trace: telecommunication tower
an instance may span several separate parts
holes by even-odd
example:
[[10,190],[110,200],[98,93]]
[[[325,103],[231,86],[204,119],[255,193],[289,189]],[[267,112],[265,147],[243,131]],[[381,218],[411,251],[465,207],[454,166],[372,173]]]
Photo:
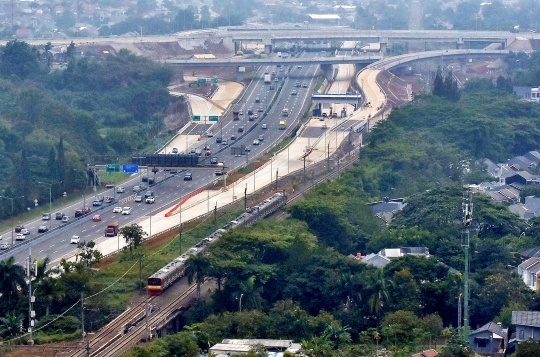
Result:
[[470,330],[469,321],[469,283],[470,261],[469,255],[470,243],[470,228],[472,221],[473,210],[472,195],[470,191],[463,195],[462,207],[463,221],[462,221],[464,229],[462,233],[462,241],[461,243],[464,248],[465,263],[464,270],[464,280],[463,303],[463,323],[462,334],[464,337],[468,335]]

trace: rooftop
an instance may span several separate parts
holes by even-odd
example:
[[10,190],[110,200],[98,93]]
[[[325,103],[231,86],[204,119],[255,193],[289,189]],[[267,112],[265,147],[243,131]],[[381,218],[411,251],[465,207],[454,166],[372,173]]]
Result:
[[512,324],[517,325],[540,327],[540,311],[512,311]]

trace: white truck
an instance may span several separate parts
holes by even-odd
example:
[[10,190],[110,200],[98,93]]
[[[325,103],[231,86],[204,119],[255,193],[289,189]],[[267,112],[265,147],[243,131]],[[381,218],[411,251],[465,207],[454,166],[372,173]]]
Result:
[[268,84],[271,83],[272,80],[271,75],[272,74],[265,74],[264,77],[264,82]]

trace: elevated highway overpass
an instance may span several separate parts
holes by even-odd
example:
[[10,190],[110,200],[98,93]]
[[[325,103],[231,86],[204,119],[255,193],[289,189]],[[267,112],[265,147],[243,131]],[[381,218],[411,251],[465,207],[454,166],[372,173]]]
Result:
[[317,65],[352,64],[363,64],[365,65],[373,63],[382,59],[382,55],[360,55],[358,56],[347,56],[304,58],[280,58],[248,59],[237,57],[218,59],[190,59],[186,60],[182,59],[175,59],[163,60],[164,63],[182,66],[196,67],[217,66],[236,66],[234,67],[249,66],[275,65],[279,64],[284,65]]

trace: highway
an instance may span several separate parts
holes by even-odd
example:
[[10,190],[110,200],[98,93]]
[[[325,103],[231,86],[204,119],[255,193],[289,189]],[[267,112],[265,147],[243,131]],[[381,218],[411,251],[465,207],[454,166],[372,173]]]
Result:
[[[7,251],[0,251],[1,260],[13,254],[18,264],[23,264],[31,246],[33,258],[43,259],[48,256],[53,262],[63,257],[74,255],[78,250],[75,244],[68,244],[72,235],[79,235],[82,241],[94,240],[98,245],[103,242],[116,242],[119,247],[125,242],[120,242],[118,237],[104,237],[104,231],[108,223],[117,222],[122,226],[149,218],[150,224],[146,230],[148,234],[152,234],[150,217],[155,214],[175,205],[182,197],[217,180],[213,169],[196,169],[188,171],[193,173],[193,181],[183,181],[185,170],[173,175],[163,171],[157,173],[155,185],[151,189],[156,196],[154,204],[134,203],[133,186],[146,183],[141,182],[142,173],[135,175],[129,180],[122,184],[127,192],[115,195],[113,188],[99,194],[105,196],[117,196],[121,203],[117,206],[131,206],[132,210],[130,215],[122,215],[112,212],[114,205],[105,207],[92,207],[92,212],[83,218],[64,225],[54,219],[49,221],[35,220],[31,222],[25,222],[24,226],[32,232],[28,239],[35,237],[38,226],[50,224],[53,230],[26,244],[17,246]],[[277,67],[267,67],[260,70],[256,78],[248,88],[237,106],[247,108],[256,108],[255,97],[260,96],[262,106],[266,96],[266,105],[270,106],[273,97],[279,88],[276,84],[281,86],[280,94],[274,105],[262,112],[258,121],[249,122],[245,113],[239,121],[225,120],[223,126],[219,131],[223,133],[223,138],[229,138],[241,125],[245,127],[244,136],[237,139],[233,145],[250,145],[252,149],[248,156],[238,157],[231,155],[230,150],[215,142],[215,138],[208,138],[208,143],[214,153],[218,152],[219,159],[231,170],[272,147],[285,132],[278,129],[278,123],[281,118],[280,114],[285,106],[290,110],[289,123],[293,125],[292,121],[300,117],[313,88],[317,66],[285,68],[281,73]],[[286,75],[285,81],[273,82],[274,90],[269,89],[270,85],[263,82],[262,77],[265,71]],[[84,200],[80,200],[61,211],[73,217],[75,209],[82,208]],[[309,83],[308,88],[296,88],[299,95],[293,96],[289,95],[297,80]],[[252,143],[260,135],[264,135],[264,139],[258,147]],[[92,222],[93,214],[100,214],[102,221]],[[86,207],[90,206],[93,198],[86,198]],[[3,237],[11,237],[11,231],[1,233]],[[262,129],[262,123],[267,123],[267,129]],[[198,147],[205,146],[202,141]],[[63,226],[58,229],[53,229],[59,226]]]

